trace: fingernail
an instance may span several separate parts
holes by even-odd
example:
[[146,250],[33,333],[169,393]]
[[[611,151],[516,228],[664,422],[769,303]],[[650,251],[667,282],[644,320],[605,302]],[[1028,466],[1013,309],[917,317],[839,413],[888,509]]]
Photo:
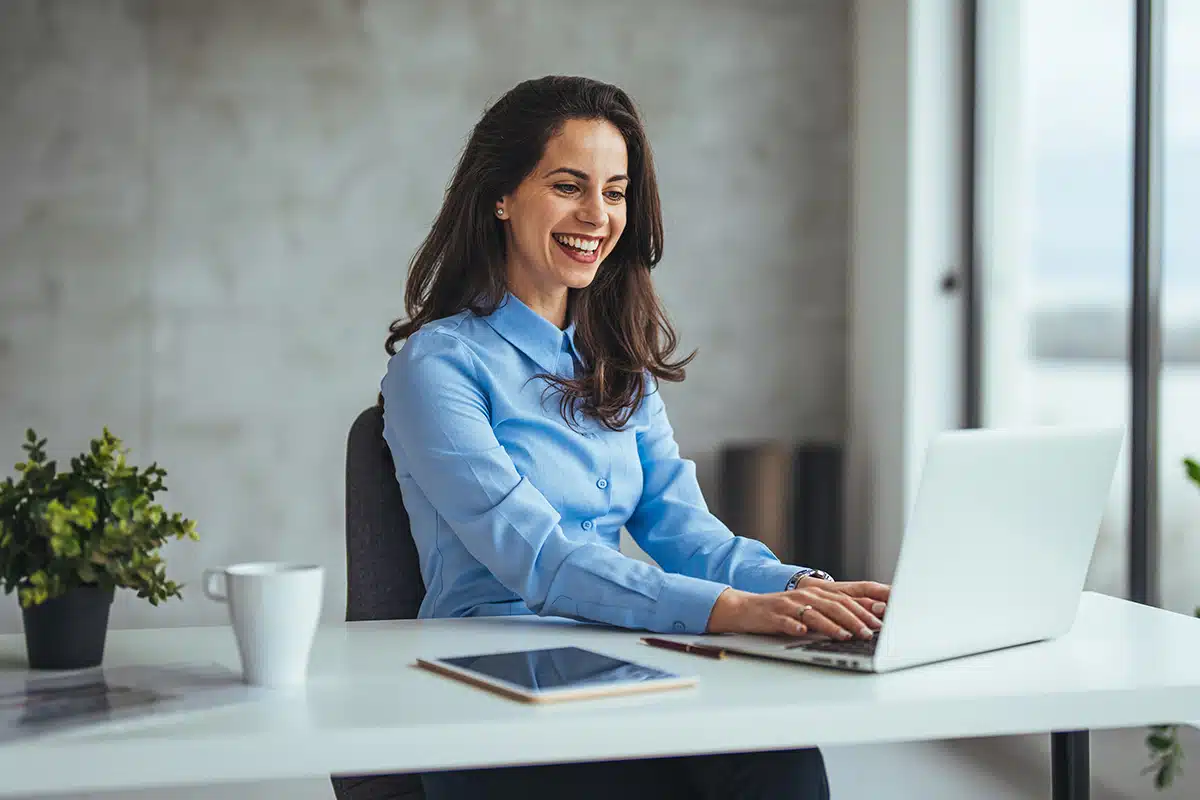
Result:
[[860,635],[862,638],[869,639],[873,637],[873,632],[868,628],[865,627],[860,630]]
[[842,639],[846,639],[851,637],[852,635],[849,631],[844,629],[840,629],[837,634],[838,638]]
[[877,615],[883,614],[886,609],[886,604],[878,602],[872,606],[872,612]]

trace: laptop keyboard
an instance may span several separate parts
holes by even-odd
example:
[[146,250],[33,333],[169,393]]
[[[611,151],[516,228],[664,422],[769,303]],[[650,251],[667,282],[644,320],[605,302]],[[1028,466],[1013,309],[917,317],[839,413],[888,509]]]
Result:
[[835,640],[799,643],[788,645],[787,649],[802,648],[809,651],[870,657],[874,656],[878,635],[868,640],[852,639],[843,641]]

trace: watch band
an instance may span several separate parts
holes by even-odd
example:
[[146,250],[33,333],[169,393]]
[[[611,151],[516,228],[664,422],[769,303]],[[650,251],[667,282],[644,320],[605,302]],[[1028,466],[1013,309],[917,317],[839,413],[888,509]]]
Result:
[[807,577],[813,577],[827,581],[834,581],[834,578],[826,572],[822,570],[810,568],[805,568],[794,574],[788,582],[784,591],[790,591],[796,589],[801,581]]

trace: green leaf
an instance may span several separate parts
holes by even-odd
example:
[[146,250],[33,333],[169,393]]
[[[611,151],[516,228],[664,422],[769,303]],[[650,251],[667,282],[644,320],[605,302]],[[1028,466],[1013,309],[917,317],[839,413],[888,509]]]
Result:
[[1200,463],[1190,458],[1185,458],[1184,463],[1187,475],[1194,483],[1200,484]]
[[59,474],[57,462],[46,460],[45,441],[27,429],[20,478],[0,478],[0,590],[19,590],[19,598],[26,607],[60,595],[80,583],[92,583],[108,588],[128,588],[155,604],[180,595],[179,585],[168,579],[160,548],[171,538],[196,537],[194,523],[177,512],[170,512],[154,501],[154,492],[165,490],[161,478],[167,474],[156,462],[144,471],[131,463],[120,439],[106,427],[102,435],[89,441],[89,449],[69,460],[69,470]]
[[1168,750],[1174,743],[1174,738],[1166,733],[1156,732],[1151,734],[1147,738],[1147,744],[1152,748],[1156,750]]
[[1156,778],[1156,787],[1160,789],[1166,789],[1171,787],[1180,771],[1178,760],[1172,759],[1164,761]]

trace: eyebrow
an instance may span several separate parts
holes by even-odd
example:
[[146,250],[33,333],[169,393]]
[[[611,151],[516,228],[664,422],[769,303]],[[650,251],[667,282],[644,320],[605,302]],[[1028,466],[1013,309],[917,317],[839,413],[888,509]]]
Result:
[[[558,173],[565,173],[585,182],[590,180],[590,176],[585,172],[571,168],[565,167],[561,167],[550,171],[543,177],[549,177]],[[629,181],[628,175],[623,174],[618,174],[610,177],[606,183],[624,180]]]

